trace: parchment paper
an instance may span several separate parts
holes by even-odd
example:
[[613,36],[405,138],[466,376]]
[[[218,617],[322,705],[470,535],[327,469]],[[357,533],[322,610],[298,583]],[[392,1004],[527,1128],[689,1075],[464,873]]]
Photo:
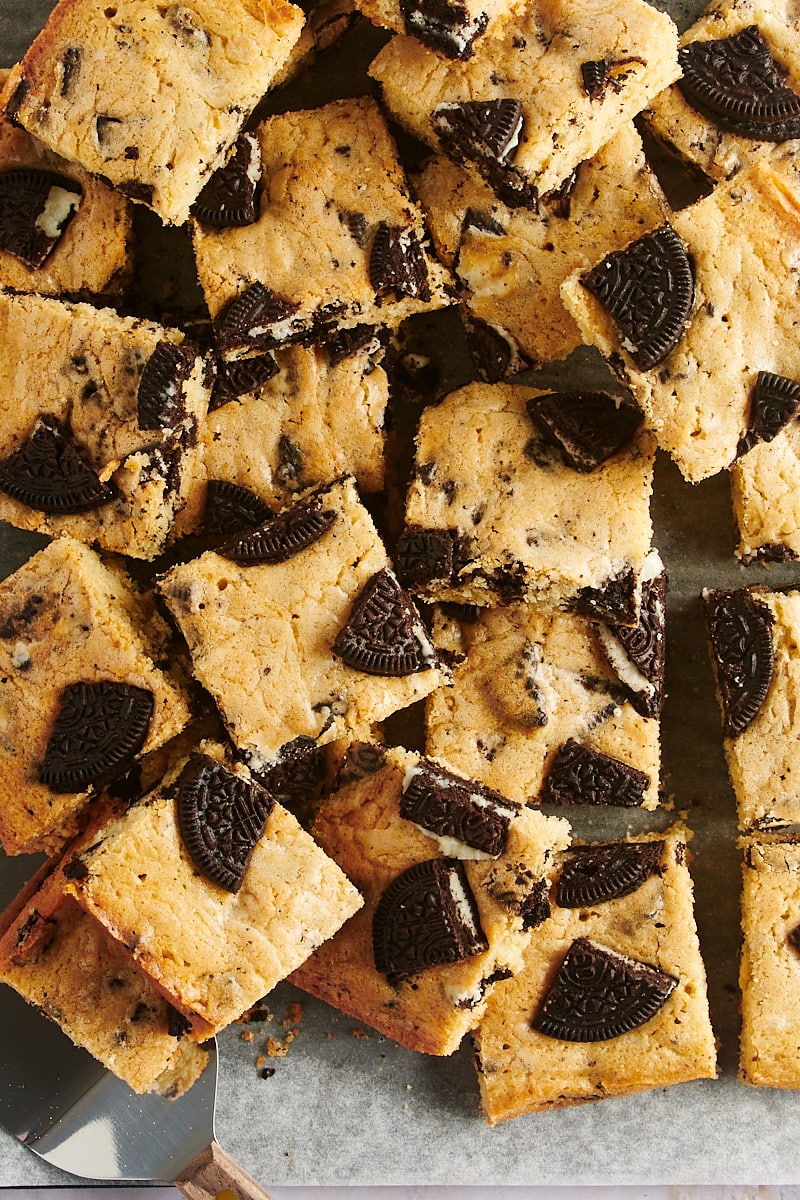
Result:
[[[800,581],[800,564],[742,567],[734,558],[735,533],[726,474],[691,487],[663,455],[658,455],[653,506],[656,542],[669,572],[667,698],[662,725],[665,794],[670,806],[657,813],[587,813],[574,818],[576,834],[599,837],[664,827],[682,812],[696,835],[692,844],[699,933],[708,972],[713,1025],[720,1043],[720,1079],[516,1119],[490,1130],[479,1110],[477,1084],[468,1041],[448,1060],[412,1054],[288,985],[280,985],[266,1000],[270,1015],[250,1025],[236,1025],[221,1035],[217,1138],[264,1186],[296,1184],[778,1184],[800,1183],[800,1093],[748,1088],[737,1081],[739,905],[740,872],[733,797],[728,782],[699,597],[703,587]],[[313,80],[302,79],[278,101],[286,109],[368,90],[362,68],[371,56],[374,32],[360,26],[320,58]],[[0,0],[0,65],[9,65],[23,52],[48,15],[50,0]],[[414,337],[458,384],[470,373],[459,323],[449,314],[420,323]],[[75,1181],[48,1167],[0,1130],[0,1186],[53,1185]],[[583,350],[564,363],[519,378],[544,385],[606,381],[604,369],[592,353]],[[0,565],[3,575],[18,566],[42,542],[0,524]],[[0,861],[0,900],[4,900],[31,868],[26,860]],[[177,272],[184,248],[176,240],[160,243],[155,271]],[[658,3],[684,28],[703,8],[697,0]]]

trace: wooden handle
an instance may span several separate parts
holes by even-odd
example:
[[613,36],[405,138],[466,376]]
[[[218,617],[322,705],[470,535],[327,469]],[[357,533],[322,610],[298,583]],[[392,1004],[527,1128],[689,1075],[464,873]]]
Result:
[[268,1193],[233,1160],[216,1142],[212,1142],[207,1149],[201,1152],[174,1180],[175,1186],[190,1200],[270,1200]]

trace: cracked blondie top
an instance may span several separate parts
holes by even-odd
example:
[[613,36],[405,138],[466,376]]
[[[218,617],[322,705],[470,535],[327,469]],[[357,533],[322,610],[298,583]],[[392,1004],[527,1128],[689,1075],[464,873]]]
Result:
[[350,476],[304,494],[262,525],[193,560],[172,567],[159,578],[158,589],[188,643],[195,675],[215,699],[232,740],[254,771],[262,771],[280,760],[280,752],[298,739],[312,739],[321,744],[369,730],[374,724],[423,697],[447,679],[449,673],[435,651],[421,617],[396,578],[382,542]]
[[137,0],[117,0],[103,7],[92,0],[60,0],[21,62],[12,69],[1,101],[6,115],[63,157],[81,164],[89,173],[103,177],[130,199],[148,204],[168,224],[183,224],[205,181],[223,161],[246,120],[285,63],[303,28],[303,10],[282,0],[191,0],[187,3],[140,4]]
[[[600,248],[619,249],[644,230],[657,227],[666,217],[667,207],[661,188],[646,161],[636,128],[631,124],[621,129],[593,158],[580,164],[565,186],[533,210],[507,208],[484,182],[443,156],[434,157],[414,179],[415,190],[428,215],[437,251],[452,266],[464,290],[459,300],[466,311],[468,327],[475,323],[505,365],[501,376],[522,357],[522,366],[565,359],[582,341],[577,325],[560,300],[560,284],[576,269],[592,265]],[[490,362],[483,362],[474,327],[467,342],[483,373],[491,369]]]
[[568,822],[521,808],[449,767],[411,752],[355,743],[341,770],[346,781],[323,805],[312,826],[313,835],[344,870],[364,896],[364,907],[292,975],[292,982],[411,1049],[435,1055],[449,1055],[480,1020],[496,980],[519,968],[523,948],[537,932],[548,911],[546,899],[556,854],[570,843]]
[[8,853],[51,851],[63,844],[87,803],[102,786],[178,734],[190,720],[187,695],[164,666],[169,641],[167,627],[154,612],[152,601],[138,592],[124,570],[105,564],[94,551],[66,536],[49,543],[0,584],[0,659],[4,684],[0,704],[0,786],[0,839]]
[[696,931],[692,880],[689,872],[686,829],[678,824],[662,834],[645,834],[619,842],[575,846],[558,857],[552,916],[537,930],[526,951],[523,971],[498,983],[474,1038],[482,1107],[490,1126],[520,1115],[716,1076],[716,1044],[709,1017],[705,972]]
[[186,505],[194,472],[199,469],[198,434],[208,406],[210,387],[207,359],[178,332],[153,322],[118,315],[113,309],[0,290],[0,517],[16,527],[51,536],[69,535],[108,551],[150,561],[166,547],[176,515]]
[[492,605],[522,601],[544,607],[617,610],[622,621],[636,623],[643,566],[651,547],[650,500],[655,443],[636,409],[602,393],[548,393],[521,385],[475,383],[458,389],[422,414],[416,435],[414,473],[406,496],[405,529],[397,547],[398,570],[408,586],[423,598]]
[[[651,582],[638,629],[609,626],[573,614],[536,612],[530,605],[458,613],[437,605],[432,630],[435,644],[455,656],[452,687],[438,689],[426,701],[426,751],[522,803],[596,805],[655,808],[659,801],[659,715],[663,700],[664,642],[663,574]],[[647,646],[646,655],[635,652]]]
[[532,0],[520,11],[507,14],[491,35],[476,42],[473,55],[465,62],[447,60],[411,36],[397,35],[376,54],[368,73],[379,83],[386,106],[394,118],[421,141],[481,175],[507,204],[530,207],[562,184],[580,163],[590,158],[679,74],[677,59],[678,35],[672,19],[641,0]]
[[783,0],[713,0],[695,23],[680,36],[681,78],[650,102],[641,116],[652,134],[683,159],[699,168],[713,181],[728,179],[782,143],[800,138],[800,17],[794,5]]
[[797,306],[789,301],[800,266],[797,248],[800,225],[800,166],[789,148],[746,169],[702,199],[671,216],[663,228],[596,262],[589,272],[575,271],[562,286],[562,297],[587,343],[598,348],[641,406],[659,444],[673,458],[687,481],[696,482],[730,467],[747,448],[757,384],[762,372],[792,380],[800,378]]
[[334,101],[318,109],[284,113],[267,119],[253,131],[251,168],[256,185],[251,220],[239,226],[218,227],[196,215],[192,227],[198,275],[214,325],[220,353],[228,360],[246,357],[290,342],[321,343],[340,331],[378,325],[395,328],[410,315],[438,309],[451,303],[449,276],[430,250],[422,213],[410,194],[393,138],[377,103],[366,97]]

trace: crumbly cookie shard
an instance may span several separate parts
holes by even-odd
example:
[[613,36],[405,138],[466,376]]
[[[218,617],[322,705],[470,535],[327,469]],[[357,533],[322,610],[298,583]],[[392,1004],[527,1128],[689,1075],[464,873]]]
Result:
[[462,387],[422,414],[417,432],[414,475],[406,496],[405,531],[397,547],[398,574],[411,590],[427,599],[494,605],[518,601],[564,608],[591,603],[621,579],[630,584],[620,621],[635,624],[644,562],[651,547],[650,499],[654,446],[650,433],[639,428],[622,447],[587,476],[566,464],[562,450],[539,433],[527,407],[547,392],[503,383],[492,385],[480,383]]
[[794,823],[799,819],[794,758],[797,727],[795,700],[800,682],[794,646],[800,629],[800,595],[794,590],[779,591],[756,585],[746,589],[710,590],[705,594],[711,640],[711,650],[723,723],[724,748],[742,829]]
[[[660,340],[656,327],[638,330],[636,337],[615,323],[611,309],[586,288],[586,271],[574,272],[561,287],[562,299],[578,324],[586,342],[597,347],[640,404],[661,448],[671,455],[686,479],[695,483],[733,465],[748,429],[753,387],[762,371],[792,379],[800,377],[795,304],[787,298],[786,281],[794,267],[784,248],[796,242],[800,218],[800,171],[788,148],[756,163],[711,194],[670,217],[669,226],[686,251],[694,296],[690,308],[676,303],[675,312],[685,311],[686,319],[675,322],[671,344]],[[670,286],[669,258],[663,270],[630,279],[629,284],[648,289],[651,303],[659,286]],[[640,343],[649,349],[651,333],[664,353],[657,362],[637,354]],[[735,288],[733,279],[748,279],[749,287]],[[626,274],[619,270],[620,289],[625,286]],[[679,299],[677,287],[669,305]],[[686,283],[685,267],[679,277]],[[591,270],[600,271],[603,260]]]
[[[181,830],[178,813],[181,789],[196,777],[196,756],[190,755],[154,790],[101,830],[94,843],[82,853],[68,883],[68,892],[113,935],[190,1024],[190,1036],[201,1042],[240,1016],[294,969],[362,905],[360,895],[345,876],[280,804],[272,803],[252,842],[239,887],[232,892],[199,869]],[[223,808],[232,793],[254,785],[244,769],[227,761],[221,746],[203,744],[198,751],[216,765],[210,788]],[[213,842],[213,829],[206,823],[207,842]]]
[[741,1021],[739,1059],[739,1079],[748,1085],[793,1089],[798,1087],[797,1042],[800,1032],[792,999],[800,966],[796,932],[800,919],[800,845],[795,837],[754,837],[742,838],[742,873],[741,918],[743,939],[740,960]]
[[[645,229],[661,225],[667,213],[662,192],[645,159],[636,127],[629,123],[591,158],[578,166],[566,187],[543,198],[537,210],[511,209],[502,203],[485,183],[441,155],[431,159],[414,179],[415,190],[428,214],[437,251],[454,265],[455,275],[466,290],[460,300],[469,319],[496,348],[488,363],[472,328],[468,343],[481,377],[493,382],[512,371],[520,357],[528,363],[561,361],[582,342],[576,323],[561,303],[560,286],[570,273],[595,258],[598,247],[619,248]],[[503,339],[517,354],[503,347]]]
[[321,343],[340,329],[379,324],[393,328],[410,315],[447,306],[451,301],[449,276],[430,251],[421,210],[411,198],[392,136],[376,102],[366,97],[331,102],[319,109],[278,114],[255,127],[261,155],[260,202],[256,221],[244,228],[219,230],[193,219],[192,228],[198,275],[212,317],[221,354],[230,361],[290,343]]
[[[274,521],[309,511],[333,517],[325,529],[303,549],[279,562],[239,562],[212,551],[170,569],[160,580],[159,589],[189,645],[195,674],[215,699],[234,742],[256,772],[270,767],[284,746],[302,735],[323,744],[363,730],[428,694],[447,678],[447,670],[437,657],[420,617],[414,617],[412,635],[418,656],[414,668],[401,675],[372,674],[334,655],[334,644],[373,578],[390,570],[389,559],[370,516],[359,499],[353,479],[348,478],[302,495]],[[372,631],[377,640],[386,641],[396,613],[390,607]]]
[[[194,0],[144,8],[133,0],[119,0],[113,7],[99,8],[89,0],[60,0],[20,64],[12,69],[1,100],[6,115],[66,159],[80,163],[87,172],[105,178],[125,196],[151,206],[167,224],[184,224],[191,206],[210,174],[224,161],[243,124],[287,60],[305,21],[301,9],[282,0],[239,0],[233,5],[214,0]],[[141,96],[156,98],[144,107]]]
[[[560,186],[580,163],[591,157],[656,94],[678,77],[677,32],[671,18],[643,3],[569,3],[554,0],[548,3],[529,3],[519,12],[509,13],[491,36],[475,43],[473,56],[465,63],[448,61],[413,37],[397,35],[377,54],[368,71],[381,85],[383,98],[394,118],[422,141],[484,177],[506,204],[528,206]],[[599,87],[587,88],[581,68],[593,66],[600,79]]]
[[137,1093],[153,1091],[173,1097],[183,1094],[199,1076],[207,1063],[207,1052],[185,1037],[186,1021],[159,992],[108,932],[65,893],[75,858],[93,839],[102,822],[97,818],[82,836],[70,843],[60,858],[46,863],[0,917],[0,979],[55,1022],[77,1044],[82,1046]]
[[[568,908],[555,903],[549,920],[537,931],[525,953],[525,968],[513,978],[499,982],[489,1001],[487,1012],[474,1036],[482,1108],[491,1126],[519,1115],[716,1076],[716,1044],[709,1016],[705,974],[695,926],[692,882],[687,863],[687,829],[677,824],[662,834],[644,834],[615,845],[604,843],[605,871],[618,874],[620,859],[634,847],[658,847],[656,868],[642,872],[635,888],[606,887]],[[606,980],[593,957],[585,975],[595,992],[581,992],[580,982],[572,979],[569,991],[570,1005],[561,1013],[563,1019],[546,1034],[534,1027],[556,972],[569,946],[586,941],[603,948],[599,961],[613,968]],[[637,987],[655,977],[657,989],[643,988],[635,1022],[630,1019],[628,990],[622,1006],[614,1004],[614,979],[621,960],[623,974],[631,970]],[[570,872],[597,848],[579,846],[560,855],[561,865]],[[624,1006],[628,1018],[618,1026]]]
[[800,136],[800,55],[796,46],[800,23],[792,7],[766,0],[714,0],[680,37],[681,79],[651,101],[641,116],[652,134],[715,181],[729,179],[761,157],[772,153],[777,143]]
[[[4,732],[0,766],[3,800],[0,806],[0,838],[8,853],[52,852],[63,844],[89,798],[111,774],[122,774],[131,764],[177,735],[189,721],[188,700],[181,687],[161,665],[167,643],[166,628],[124,571],[106,565],[95,552],[69,537],[54,540],[0,584],[0,656],[4,686],[0,708]],[[84,691],[94,686],[121,691],[122,706],[113,696],[109,706],[72,705],[72,719],[55,738],[65,694],[77,686]],[[128,719],[119,720],[131,689],[152,709],[132,745]],[[55,741],[55,775],[47,783],[48,744]]]
[[149,321],[118,315],[114,310],[48,297],[0,291],[0,396],[3,412],[0,424],[0,516],[17,527],[52,536],[69,535],[106,550],[148,560],[165,550],[176,514],[186,505],[200,461],[196,438],[211,395],[207,359],[177,331]]
[[[570,842],[568,822],[523,809],[444,764],[398,748],[384,749],[365,775],[358,772],[328,798],[317,815],[311,832],[364,894],[364,908],[295,972],[291,981],[413,1050],[439,1055],[452,1054],[467,1031],[477,1025],[496,980],[519,968],[522,950],[546,918],[553,857]],[[481,812],[499,816],[504,831],[489,850],[480,848]]]
[[[647,717],[637,706],[636,697],[606,657],[598,623],[573,614],[537,612],[526,604],[486,610],[460,617],[437,605],[432,628],[434,643],[455,656],[452,686],[435,691],[426,702],[426,751],[522,803],[541,803],[551,770],[560,751],[571,739],[588,752],[598,753],[642,773],[647,781],[638,799],[645,809],[655,809],[659,799],[660,751],[658,708]],[[584,805],[594,799],[576,790],[571,802]]]

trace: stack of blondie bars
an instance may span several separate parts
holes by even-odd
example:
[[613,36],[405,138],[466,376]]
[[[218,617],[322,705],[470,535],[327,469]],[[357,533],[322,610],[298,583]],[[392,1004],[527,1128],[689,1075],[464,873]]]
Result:
[[[41,854],[41,866],[0,919],[0,976],[135,1089],[181,1095],[204,1069],[203,1045],[286,979],[408,1048],[445,1057],[471,1037],[486,1121],[717,1076],[717,1051],[694,912],[689,826],[666,814],[659,725],[665,702],[668,581],[650,514],[656,452],[667,454],[690,483],[730,472],[743,564],[800,555],[798,512],[800,125],[798,21],[774,1],[718,0],[681,36],[671,17],[642,0],[323,0],[305,10],[285,0],[60,0],[26,55],[6,73],[0,110],[0,520],[35,536],[36,550],[0,584],[0,841],[7,854]],[[767,1016],[800,979],[797,807],[792,771],[800,614],[795,593],[713,587],[704,597],[745,854],[742,1079],[797,1088],[800,1029],[774,1031]],[[364,77],[306,107],[291,102],[331,40],[357,22],[373,24],[381,41]],[[446,332],[457,318],[470,356],[457,385],[439,388],[409,348],[415,322]],[[702,195],[682,207],[671,201],[645,150],[659,144],[703,175]],[[611,809],[653,815],[653,828],[610,840],[576,836],[576,814]],[[569,356],[590,346],[607,367],[603,389],[570,382]],[[563,384],[549,390],[525,380],[541,364],[563,364]],[[189,264],[179,293],[170,247]]]

